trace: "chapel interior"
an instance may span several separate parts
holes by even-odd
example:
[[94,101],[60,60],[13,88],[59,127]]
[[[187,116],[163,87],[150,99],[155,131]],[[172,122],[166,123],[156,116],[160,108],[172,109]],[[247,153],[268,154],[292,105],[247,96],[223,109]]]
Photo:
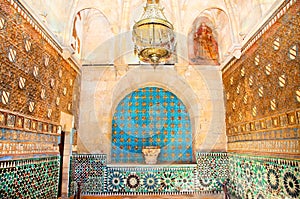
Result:
[[300,0],[62,0],[0,0],[0,198],[6,199],[15,198],[84,198],[88,199],[103,198],[167,198],[200,198],[287,199],[300,198],[300,22]]

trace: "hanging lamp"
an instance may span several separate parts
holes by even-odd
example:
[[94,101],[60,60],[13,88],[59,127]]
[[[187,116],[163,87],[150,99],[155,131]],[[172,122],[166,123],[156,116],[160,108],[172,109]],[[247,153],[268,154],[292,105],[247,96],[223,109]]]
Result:
[[147,0],[146,8],[145,6],[144,12],[140,20],[134,24],[133,29],[132,38],[135,45],[134,51],[141,61],[146,63],[157,64],[166,62],[171,56],[174,52],[176,47],[175,35],[173,31],[174,29],[172,24],[168,21],[164,15],[163,10],[159,5],[159,0]]

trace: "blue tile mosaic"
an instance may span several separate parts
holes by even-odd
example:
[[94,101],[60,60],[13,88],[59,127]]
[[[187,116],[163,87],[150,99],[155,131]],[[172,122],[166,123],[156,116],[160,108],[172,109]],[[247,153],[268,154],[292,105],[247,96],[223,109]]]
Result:
[[166,162],[187,163],[192,161],[192,136],[190,118],[185,105],[172,93],[161,88],[153,87],[144,87],[146,88],[141,88],[127,95],[118,105],[113,116],[112,127],[112,162],[119,163],[129,163],[127,162],[143,163],[144,160],[142,152],[142,148],[146,146],[157,146],[161,148],[161,152],[158,158],[158,163]]

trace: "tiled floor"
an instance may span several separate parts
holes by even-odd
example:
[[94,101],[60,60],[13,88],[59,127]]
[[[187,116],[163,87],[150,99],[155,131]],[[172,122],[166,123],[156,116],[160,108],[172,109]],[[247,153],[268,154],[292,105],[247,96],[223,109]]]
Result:
[[[222,194],[218,194],[220,195],[163,195],[157,196],[153,195],[147,196],[81,196],[81,199],[222,199],[224,198]],[[71,198],[73,198],[72,196]]]

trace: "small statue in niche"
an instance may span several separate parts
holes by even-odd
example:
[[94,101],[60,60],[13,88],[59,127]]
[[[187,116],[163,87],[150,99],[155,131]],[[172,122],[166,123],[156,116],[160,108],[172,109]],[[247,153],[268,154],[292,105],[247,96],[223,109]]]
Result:
[[206,25],[207,24],[203,22],[194,34],[193,41],[194,58],[192,58],[192,62],[195,64],[212,64],[216,65],[219,64],[218,61],[219,56],[218,55],[218,45],[216,41],[213,36],[212,29]]

